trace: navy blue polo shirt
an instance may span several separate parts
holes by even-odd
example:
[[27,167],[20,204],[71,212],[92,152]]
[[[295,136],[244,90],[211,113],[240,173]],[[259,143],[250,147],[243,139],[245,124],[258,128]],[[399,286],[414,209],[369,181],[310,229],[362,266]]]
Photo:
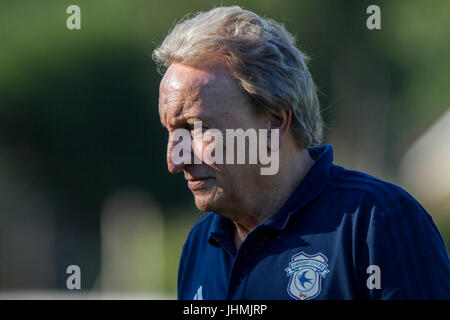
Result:
[[192,229],[183,248],[178,275],[178,299],[294,299],[298,300],[319,299],[450,299],[450,266],[448,254],[443,240],[431,217],[420,204],[401,188],[363,173],[349,170],[333,164],[333,150],[330,144],[307,149],[315,163],[298,187],[271,220],[259,225],[249,234],[237,251],[233,244],[233,222],[210,211]]

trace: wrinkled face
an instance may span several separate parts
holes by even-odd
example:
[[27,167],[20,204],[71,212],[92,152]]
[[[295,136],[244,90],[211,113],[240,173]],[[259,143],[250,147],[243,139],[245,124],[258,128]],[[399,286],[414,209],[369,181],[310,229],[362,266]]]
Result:
[[[231,209],[236,210],[252,201],[258,201],[251,193],[257,190],[261,177],[258,164],[224,164],[212,163],[205,150],[216,142],[216,138],[209,141],[194,139],[199,130],[194,131],[194,121],[202,121],[203,131],[210,129],[217,129],[225,135],[225,130],[241,128],[245,130],[249,128],[259,129],[266,128],[266,123],[263,118],[255,114],[254,109],[245,93],[240,89],[237,82],[229,75],[224,66],[219,63],[212,66],[199,69],[180,64],[172,64],[167,71],[160,85],[159,112],[161,122],[167,129],[169,133],[169,139],[167,151],[167,158],[168,168],[171,173],[183,172],[188,186],[195,198],[196,206],[203,211],[214,211],[219,213]],[[177,128],[188,129],[193,136],[191,152],[191,157],[202,160],[202,164],[196,164],[191,160],[191,164],[183,162],[176,164],[171,155],[173,149],[179,142],[171,141],[172,136]],[[223,153],[224,157],[227,152],[224,140]]]

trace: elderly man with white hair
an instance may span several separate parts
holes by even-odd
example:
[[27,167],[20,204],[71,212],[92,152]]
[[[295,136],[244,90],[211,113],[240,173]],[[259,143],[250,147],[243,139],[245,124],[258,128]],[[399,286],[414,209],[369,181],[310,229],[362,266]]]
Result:
[[[163,75],[160,87],[159,112],[161,123],[169,132],[167,159],[169,171],[173,173],[183,172],[199,210],[208,212],[192,229],[183,248],[178,275],[178,299],[450,299],[450,264],[445,244],[430,216],[419,203],[401,188],[363,173],[348,170],[333,164],[333,148],[329,145],[321,145],[323,127],[316,87],[308,70],[306,55],[296,47],[293,36],[280,24],[237,6],[216,8],[198,14],[177,24],[152,55]],[[277,170],[269,174],[262,174],[263,161],[250,162],[248,157],[244,156],[245,161],[217,161],[216,155],[223,152],[229,160],[236,160],[236,146],[222,143],[224,134],[233,129],[244,133],[245,151],[258,150],[276,156]],[[258,141],[249,138],[254,131],[259,132]]]

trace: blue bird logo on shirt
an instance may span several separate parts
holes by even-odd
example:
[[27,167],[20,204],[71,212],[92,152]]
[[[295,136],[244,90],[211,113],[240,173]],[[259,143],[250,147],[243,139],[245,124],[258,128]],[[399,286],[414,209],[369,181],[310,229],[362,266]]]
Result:
[[292,256],[288,266],[285,270],[290,278],[288,286],[288,293],[293,299],[306,300],[314,298],[320,294],[321,288],[321,280],[325,278],[328,272],[331,272],[328,268],[328,258],[320,252],[312,255],[308,255],[302,251]]
[[305,283],[313,284],[312,283],[313,278],[308,278],[307,279],[306,274],[309,270],[307,270],[302,273],[303,274],[298,275],[298,279],[300,283],[301,286],[306,289]]

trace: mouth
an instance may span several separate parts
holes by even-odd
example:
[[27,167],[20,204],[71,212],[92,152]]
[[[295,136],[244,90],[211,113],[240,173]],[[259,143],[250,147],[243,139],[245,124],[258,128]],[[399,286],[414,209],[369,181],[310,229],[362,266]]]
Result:
[[194,191],[202,189],[211,181],[214,179],[209,177],[205,177],[203,178],[193,178],[188,180],[188,186],[191,191]]

